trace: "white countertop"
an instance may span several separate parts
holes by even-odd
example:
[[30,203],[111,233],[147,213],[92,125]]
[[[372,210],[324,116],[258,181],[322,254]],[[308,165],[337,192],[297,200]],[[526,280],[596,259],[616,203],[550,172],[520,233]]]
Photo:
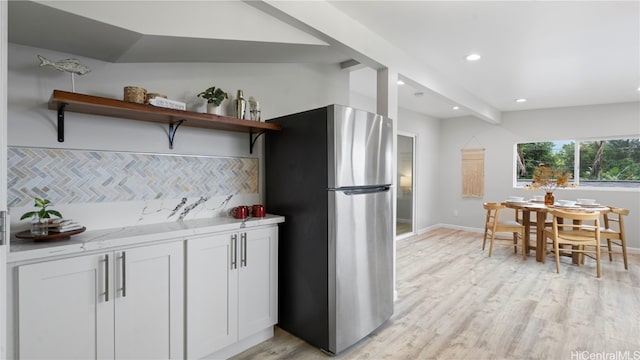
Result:
[[217,217],[165,223],[98,230],[90,230],[73,236],[69,239],[65,240],[45,242],[35,242],[31,240],[23,240],[12,236],[10,244],[10,251],[7,257],[7,263],[43,259],[49,257],[65,255],[76,255],[86,252],[116,248],[169,240],[183,240],[203,234],[218,232],[239,230],[247,228],[276,224],[286,221],[283,216],[269,214],[263,218],[249,218],[243,221],[230,217]]

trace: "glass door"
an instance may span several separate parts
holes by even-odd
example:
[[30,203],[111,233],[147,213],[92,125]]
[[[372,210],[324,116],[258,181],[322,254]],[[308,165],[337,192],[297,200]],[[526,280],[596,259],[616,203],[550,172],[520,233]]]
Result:
[[396,226],[396,237],[402,237],[414,234],[415,202],[414,198],[415,190],[414,182],[415,176],[414,165],[415,153],[415,135],[409,134],[399,134],[397,140],[397,203]]

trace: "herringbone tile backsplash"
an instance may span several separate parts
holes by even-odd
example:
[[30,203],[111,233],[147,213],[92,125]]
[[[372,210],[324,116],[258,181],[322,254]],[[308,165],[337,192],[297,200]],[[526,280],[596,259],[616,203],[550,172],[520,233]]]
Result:
[[204,156],[148,154],[139,153],[42,148],[8,147],[8,206],[13,207],[29,205],[35,197],[44,197],[56,204],[91,203],[162,199],[245,194],[258,194],[259,159]]

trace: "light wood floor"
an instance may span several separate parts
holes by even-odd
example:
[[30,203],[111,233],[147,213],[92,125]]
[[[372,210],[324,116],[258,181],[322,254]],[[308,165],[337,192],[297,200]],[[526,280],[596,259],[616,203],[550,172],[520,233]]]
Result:
[[[611,263],[607,259],[602,262],[603,276],[596,279],[595,262],[589,259],[580,267],[570,264],[570,259],[562,259],[560,274],[556,274],[553,258],[549,256],[545,264],[536,262],[533,252],[525,261],[509,247],[496,247],[490,259],[487,250],[481,252],[482,234],[446,229],[440,229],[400,241],[397,247],[397,284],[398,298],[392,318],[369,336],[336,357],[342,359],[582,359],[572,355],[572,350],[596,353],[626,351],[630,359],[640,351],[640,255],[630,255],[629,270],[625,271],[620,257]],[[233,359],[331,359],[327,355],[276,327],[275,337],[238,355]]]

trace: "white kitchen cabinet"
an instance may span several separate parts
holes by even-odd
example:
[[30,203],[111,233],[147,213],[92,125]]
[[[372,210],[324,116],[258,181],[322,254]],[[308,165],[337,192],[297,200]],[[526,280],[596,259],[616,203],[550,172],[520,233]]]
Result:
[[236,232],[210,235],[187,240],[186,309],[186,320],[187,358],[192,359],[203,358],[275,325],[277,318],[277,226],[272,226]]
[[107,280],[106,273],[113,274],[113,253],[101,255],[93,255],[21,266],[18,268],[19,296],[18,302],[19,330],[19,356],[23,359],[49,358],[68,359],[114,358],[113,275]]
[[182,359],[184,347],[184,270],[183,241],[132,249],[119,252],[121,258],[115,257],[126,267],[116,266],[116,273],[123,271],[125,276],[116,276],[116,279],[124,279],[125,283],[117,284],[115,307],[115,359]]
[[148,246],[18,266],[18,285],[19,357],[23,359],[44,358],[75,359],[109,358],[123,359],[142,358],[170,359],[183,357],[183,281],[184,271],[183,242],[177,242]]

